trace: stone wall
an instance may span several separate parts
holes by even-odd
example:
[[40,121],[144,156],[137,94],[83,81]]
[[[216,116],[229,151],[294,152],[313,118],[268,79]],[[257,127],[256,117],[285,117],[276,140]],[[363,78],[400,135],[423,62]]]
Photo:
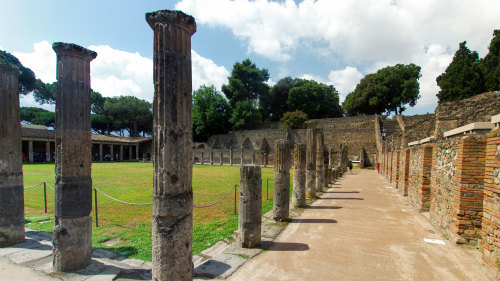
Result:
[[410,150],[410,157],[408,187],[408,201],[413,204],[415,208],[421,211],[428,211],[430,206],[430,198],[431,194],[430,190],[430,186],[432,163],[432,145],[428,144],[423,146],[413,147]]
[[436,120],[435,135],[440,136],[443,132],[475,122],[489,122],[492,115],[500,114],[500,91],[495,92],[489,92],[466,99],[458,101],[443,103],[439,104],[436,110]]
[[405,133],[406,143],[415,141],[432,136],[435,130],[435,114],[426,114],[424,115],[406,116],[402,116],[405,124],[406,125],[405,129]]
[[484,189],[483,214],[482,229],[482,245],[483,259],[491,265],[495,266],[495,264],[500,258],[500,130],[497,129],[488,134],[486,150],[485,170]]
[[453,203],[454,178],[456,174],[456,162],[459,138],[453,138],[440,141],[436,144],[436,148],[434,152],[434,164],[431,181],[432,185],[431,192],[430,218],[432,223],[443,233],[450,236],[449,231],[453,221],[450,215],[452,213]]
[[405,149],[400,152],[399,177],[398,178],[398,188],[400,189],[400,193],[404,196],[408,196],[408,187],[409,167],[410,155],[410,151],[409,149]]
[[393,152],[392,171],[391,183],[394,188],[398,188],[399,186],[399,180],[400,166],[399,168],[400,162],[400,158],[401,152],[398,150],[397,150]]

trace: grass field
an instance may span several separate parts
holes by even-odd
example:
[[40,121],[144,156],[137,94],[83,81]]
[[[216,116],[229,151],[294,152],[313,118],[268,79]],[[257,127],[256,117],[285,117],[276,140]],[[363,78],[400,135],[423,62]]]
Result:
[[[103,248],[129,257],[151,261],[151,205],[144,206],[128,205],[117,202],[98,194],[99,227],[95,227],[95,217],[94,208],[91,215],[94,223],[92,238],[94,248]],[[107,194],[122,201],[138,203],[150,203],[152,199],[153,168],[151,163],[94,163],[92,167],[92,174],[93,186]],[[194,208],[193,231],[193,254],[196,254],[225,238],[230,238],[232,233],[237,229],[238,219],[234,213],[234,190],[230,195],[217,205],[206,208]],[[193,189],[195,206],[206,205],[216,201],[230,191],[235,184],[239,184],[239,167],[195,165],[193,169]],[[52,232],[54,224],[54,192],[47,187],[47,197],[48,213],[44,213],[43,185],[38,187],[25,189],[25,199],[26,227],[37,230]],[[28,187],[45,181],[54,188],[54,164],[49,164],[23,165],[24,181],[24,186]],[[270,168],[262,168],[263,188],[263,213],[272,209],[273,177],[274,170]],[[269,179],[269,200],[266,200],[266,179]],[[110,242],[117,243],[109,247],[103,243],[110,244]]]

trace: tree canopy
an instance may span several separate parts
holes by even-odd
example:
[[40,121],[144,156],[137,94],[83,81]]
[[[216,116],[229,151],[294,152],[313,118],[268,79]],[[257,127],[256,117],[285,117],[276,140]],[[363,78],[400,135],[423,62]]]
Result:
[[489,48],[489,52],[485,57],[482,62],[484,76],[484,80],[485,86],[486,91],[496,91],[500,90],[500,30],[494,30],[493,34],[493,38],[490,43]]
[[33,91],[36,85],[36,78],[34,73],[31,69],[24,67],[16,57],[5,51],[0,50],[0,63],[8,64],[16,67],[20,70],[19,83],[19,94],[26,94],[29,92]]
[[476,51],[470,51],[466,45],[466,41],[459,44],[459,48],[455,54],[452,61],[445,71],[436,80],[438,85],[441,89],[437,95],[439,102],[455,101],[471,97],[478,94],[485,92],[484,79],[478,54]]
[[267,93],[262,94],[259,100],[261,108],[263,119],[274,121],[278,121],[288,110],[287,99],[288,101],[289,92],[293,87],[293,85],[297,80],[290,77],[285,77],[277,82]]
[[339,94],[333,86],[320,83],[313,80],[297,79],[293,86],[289,91],[289,95],[287,100],[288,110],[293,111],[299,110],[307,114],[311,119],[318,118],[325,118],[340,117],[343,115],[343,111],[339,103]]
[[153,113],[152,112],[152,104],[146,101],[133,96],[120,96],[116,97],[106,98],[104,106],[104,115],[108,118],[107,122],[111,122],[115,131],[127,131],[131,137],[137,137],[142,133],[144,134],[152,132]]
[[393,112],[400,115],[406,109],[406,105],[413,107],[420,96],[419,93],[419,84],[418,80],[421,76],[420,72],[421,67],[412,63],[407,65],[399,64],[382,68],[375,73],[369,74],[364,77],[356,87],[354,91],[349,94],[343,104],[344,109],[349,116],[368,114],[381,114],[385,112],[389,114]]
[[20,113],[21,121],[27,122],[31,124],[38,125],[43,125],[49,127],[55,127],[55,112],[51,112],[47,110],[41,108],[29,107],[21,107],[20,109]]
[[230,127],[229,123],[230,113],[231,115],[230,108],[228,101],[223,97],[221,93],[216,90],[214,86],[207,86],[203,85],[197,90],[193,92],[193,133],[195,141],[206,141],[210,135],[221,134],[227,132]]

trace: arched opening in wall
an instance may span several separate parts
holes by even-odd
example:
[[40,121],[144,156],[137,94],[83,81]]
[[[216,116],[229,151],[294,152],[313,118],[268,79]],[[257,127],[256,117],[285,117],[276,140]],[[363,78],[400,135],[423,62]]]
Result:
[[266,138],[263,138],[262,141],[261,145],[259,149],[261,152],[266,153],[268,154],[271,150],[271,148]]
[[247,149],[254,149],[254,148],[249,138],[247,138],[249,137],[245,138],[242,144],[242,148]]
[[226,146],[226,148],[228,148],[239,149],[240,147],[238,143],[235,138],[231,138],[228,142]]

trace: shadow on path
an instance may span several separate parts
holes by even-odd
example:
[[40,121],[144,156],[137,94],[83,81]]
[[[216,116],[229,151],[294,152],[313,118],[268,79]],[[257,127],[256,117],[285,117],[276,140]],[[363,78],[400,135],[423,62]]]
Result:
[[359,198],[347,197],[343,198],[339,197],[331,198],[332,197],[328,198],[317,198],[317,200],[364,200],[363,198]]
[[336,206],[309,206],[305,208],[308,209],[340,209],[344,207]]
[[337,221],[332,219],[292,219],[288,222],[293,223],[337,223]]
[[261,243],[261,248],[266,250],[269,251],[305,251],[309,250],[309,248],[308,244],[301,243],[283,242],[263,241]]
[[346,193],[360,193],[360,191],[326,191],[322,193],[335,193],[339,194]]

